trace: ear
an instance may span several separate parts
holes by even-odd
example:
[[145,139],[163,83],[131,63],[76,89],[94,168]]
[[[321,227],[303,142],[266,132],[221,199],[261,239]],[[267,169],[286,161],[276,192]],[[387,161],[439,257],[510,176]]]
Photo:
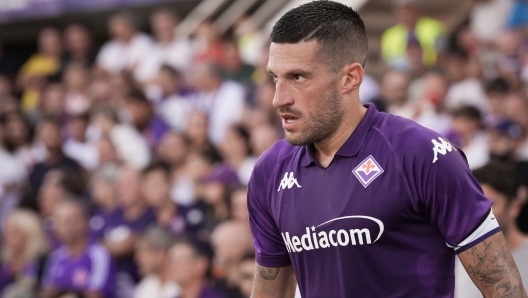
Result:
[[355,90],[358,90],[363,80],[364,76],[364,70],[362,66],[358,63],[353,63],[345,66],[342,71],[343,71],[342,88],[342,93],[349,93]]

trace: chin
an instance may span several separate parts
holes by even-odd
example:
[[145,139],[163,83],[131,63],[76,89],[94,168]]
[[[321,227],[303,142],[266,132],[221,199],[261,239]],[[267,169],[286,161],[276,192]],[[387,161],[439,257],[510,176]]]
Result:
[[292,133],[290,133],[286,132],[285,140],[291,145],[296,146],[301,146],[309,144],[306,141],[302,136],[296,135],[292,135]]

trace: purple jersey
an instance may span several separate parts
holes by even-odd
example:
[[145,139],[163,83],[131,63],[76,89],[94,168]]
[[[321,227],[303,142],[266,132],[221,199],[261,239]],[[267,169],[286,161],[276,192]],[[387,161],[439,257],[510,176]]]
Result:
[[471,247],[500,230],[491,211],[491,201],[483,195],[481,188],[472,176],[462,152],[450,144],[438,134],[403,118],[379,112],[370,104],[367,113],[357,128],[337,153],[328,167],[324,169],[315,159],[313,145],[294,147],[283,140],[276,143],[257,162],[248,189],[248,205],[257,261],[261,266],[272,267],[293,266],[303,298],[322,297],[453,297],[454,285],[454,262],[455,254]]
[[70,291],[78,291],[82,292],[89,291],[94,291],[102,293],[105,298],[114,297],[113,294],[115,274],[112,262],[108,251],[102,246],[98,244],[92,244],[87,246],[86,250],[79,256],[71,256],[68,251],[68,248],[64,246],[52,252],[47,262],[44,274],[43,283],[44,287],[55,287],[61,290]]

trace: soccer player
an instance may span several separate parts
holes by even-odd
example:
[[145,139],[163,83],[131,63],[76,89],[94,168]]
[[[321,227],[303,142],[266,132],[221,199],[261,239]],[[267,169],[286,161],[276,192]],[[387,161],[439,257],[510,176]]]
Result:
[[376,111],[372,105],[362,106],[358,93],[364,74],[363,66],[367,55],[367,40],[364,25],[359,15],[349,7],[332,1],[315,1],[295,8],[281,17],[272,30],[268,69],[276,84],[276,91],[273,103],[282,119],[286,140],[275,143],[257,162],[249,185],[248,206],[256,253],[256,272],[252,297],[293,297],[297,280],[302,298],[321,297],[453,297],[455,253],[485,297],[527,297],[517,268],[491,209],[492,202],[485,196],[469,170],[464,154],[436,133],[405,119]]

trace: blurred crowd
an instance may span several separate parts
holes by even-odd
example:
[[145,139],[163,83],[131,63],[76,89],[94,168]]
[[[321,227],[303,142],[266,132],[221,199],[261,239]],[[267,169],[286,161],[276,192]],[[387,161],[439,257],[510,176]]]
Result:
[[[169,11],[157,11],[150,16],[149,33],[141,31],[133,14],[117,13],[107,20],[109,39],[97,49],[90,28],[77,22],[63,28],[45,27],[39,32],[36,52],[20,64],[16,53],[0,50],[0,219],[2,230],[0,264],[0,297],[123,297],[184,298],[249,297],[254,273],[254,255],[246,202],[248,180],[256,159],[283,135],[280,120],[272,104],[275,88],[266,70],[269,43],[265,33],[254,29],[244,16],[228,34],[220,35],[210,21],[203,22],[190,38],[177,35],[178,18]],[[421,16],[419,2],[395,0],[393,7],[398,24],[386,30],[380,39],[384,68],[380,78],[367,75],[359,92],[362,101],[386,112],[409,118],[440,133],[465,153],[470,167],[498,207],[493,206],[511,249],[528,265],[528,208],[524,207],[528,187],[528,53],[526,1],[484,0],[475,2],[468,22],[449,35],[441,21]]]

